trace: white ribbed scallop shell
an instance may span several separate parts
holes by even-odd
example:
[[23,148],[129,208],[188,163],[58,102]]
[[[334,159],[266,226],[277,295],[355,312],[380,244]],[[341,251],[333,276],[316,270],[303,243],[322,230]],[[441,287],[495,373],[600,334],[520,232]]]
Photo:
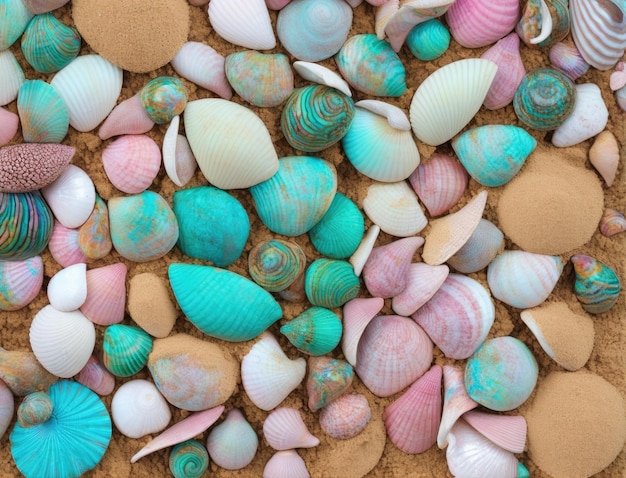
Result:
[[272,49],[276,46],[276,42],[268,10],[264,0],[214,0],[209,3],[208,12],[210,23],[214,30],[224,39],[234,44],[255,50],[267,50]]
[[212,460],[219,466],[228,470],[237,470],[245,467],[254,459],[258,446],[258,439],[257,434],[245,418],[239,409],[233,408],[228,414],[225,420],[220,424],[212,428],[207,440],[207,450]]
[[197,85],[209,90],[228,100],[232,98],[232,89],[226,77],[224,66],[225,64],[225,58],[210,46],[199,42],[190,41],[185,43],[170,62],[175,71],[181,76]]
[[68,228],[76,228],[84,224],[91,214],[94,208],[96,195],[94,183],[86,172],[77,166],[69,164],[60,176],[51,184],[42,189],[42,193],[57,220],[63,225]]
[[25,80],[25,75],[20,65],[11,50],[8,49],[0,52],[0,106],[7,105],[16,99],[21,85]]
[[363,202],[363,208],[367,216],[385,232],[397,237],[406,237],[415,235],[427,225],[427,220],[417,200],[415,193],[405,181],[390,183],[376,183],[371,185]]
[[274,454],[266,464],[263,473],[263,478],[309,478],[310,474],[306,468],[305,462],[295,450],[287,450],[285,451],[279,451]]
[[65,268],[58,272],[50,279],[47,289],[47,294],[51,305],[55,308],[60,311],[68,312],[76,310],[82,306],[87,296],[86,264],[82,263],[78,263]]
[[168,404],[155,385],[146,380],[137,379],[124,383],[114,394],[111,404],[111,415],[117,429],[124,435],[131,438],[138,438],[161,431],[167,426],[171,418],[171,412]]
[[298,448],[308,448],[317,446],[319,443],[319,439],[312,435],[304,422],[300,413],[297,409],[281,407],[274,410],[267,416],[263,424],[263,433],[269,445],[276,450],[286,450]]

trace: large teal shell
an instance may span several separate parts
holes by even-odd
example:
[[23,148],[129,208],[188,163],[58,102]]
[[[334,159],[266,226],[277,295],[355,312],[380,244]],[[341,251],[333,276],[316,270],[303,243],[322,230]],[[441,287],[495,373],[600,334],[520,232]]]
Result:
[[209,455],[207,450],[202,443],[196,440],[187,440],[174,446],[171,450],[169,456],[169,468],[172,474],[176,478],[198,478],[202,476],[208,468],[209,462]]
[[29,21],[33,18],[33,14],[29,11],[22,0],[0,0],[0,51],[6,50],[20,37],[27,27]]
[[7,260],[16,261],[30,258],[39,254],[46,248],[51,236],[54,223],[52,212],[39,191],[23,193],[0,193],[0,235],[0,260]]
[[619,279],[614,270],[604,263],[589,256],[581,255],[574,255],[570,259],[574,266],[576,278],[574,286],[575,295],[587,312],[594,314],[602,313],[610,309],[617,302],[621,287]]
[[301,351],[310,355],[317,356],[323,355],[329,353],[339,344],[342,334],[342,323],[338,316],[330,310],[322,307],[312,307],[281,327],[280,332],[288,338],[291,343]]
[[120,377],[129,377],[136,374],[147,364],[149,355],[152,349],[152,339],[150,335],[139,327],[121,324],[115,324],[107,327],[104,333],[102,349],[103,349],[103,363],[108,370],[114,375]]
[[364,93],[375,96],[381,96],[400,97],[406,90],[406,71],[399,57],[387,41],[380,40],[373,34],[359,34],[348,39],[334,58],[341,74],[352,87]]
[[420,60],[425,61],[430,61],[439,57],[445,53],[449,47],[451,36],[447,28],[438,19],[434,18],[417,25],[410,31],[406,39],[406,43],[413,55]]
[[339,307],[357,296],[360,288],[359,278],[355,275],[353,267],[349,262],[341,260],[321,258],[315,261],[309,266],[305,273],[305,291],[310,303],[317,306],[330,308]]
[[312,85],[294,90],[284,106],[281,116],[281,127],[284,135],[290,145],[297,149],[307,152],[315,152],[320,151],[340,141],[347,132],[354,116],[355,110],[352,99],[336,89],[321,85]]
[[522,128],[510,125],[485,125],[468,130],[453,140],[452,145],[460,161],[472,178],[482,185],[490,187],[502,186],[511,180],[521,168],[528,157],[535,148],[537,144],[536,140]]
[[306,381],[306,385],[309,409],[315,412],[336,399],[347,391],[351,386],[354,376],[354,372],[353,368],[347,361],[328,357],[310,358],[308,365],[308,375]]
[[179,305],[186,316],[197,328],[208,335],[228,341],[237,342],[254,339],[282,316],[282,309],[271,294],[250,280],[231,271],[210,266],[183,264],[174,263],[169,266],[168,274],[172,289]]
[[16,424],[10,436],[12,456],[18,469],[28,478],[58,477],[71,478],[78,477],[95,467],[99,463],[108,447],[112,431],[111,420],[105,405],[96,394],[78,382],[62,380],[52,385],[48,391],[53,407],[52,416],[48,421],[29,428],[24,428]]
[[24,57],[35,70],[41,73],[51,73],[59,71],[77,57],[81,46],[81,38],[77,30],[62,23],[51,12],[32,17],[22,37],[21,46]]
[[22,84],[18,92],[17,106],[24,142],[43,143],[61,143],[67,134],[69,127],[69,111],[63,99],[51,85],[42,80],[28,80]]
[[255,282],[266,290],[272,292],[280,292],[291,286],[298,277],[303,274],[306,267],[306,255],[297,243],[277,239],[260,242],[250,250],[248,257],[248,264],[250,276]]
[[334,166],[330,163],[319,158],[307,156],[291,156],[279,159],[279,169],[271,178],[250,188],[256,210],[262,222],[273,232],[287,236],[297,236],[310,230],[323,216],[329,208],[336,193],[337,185],[337,175]]
[[179,234],[177,245],[183,253],[191,257],[210,261],[218,267],[225,267],[238,259],[241,255],[250,233],[250,224],[247,212],[238,200],[225,191],[209,186],[200,186],[194,188],[176,191],[173,197],[173,210],[178,222]]
[[142,89],[140,93],[141,103],[151,120],[158,124],[164,124],[170,122],[174,117],[179,115],[184,111],[187,101],[187,90],[182,81],[175,77],[163,76],[154,79],[147,83]]

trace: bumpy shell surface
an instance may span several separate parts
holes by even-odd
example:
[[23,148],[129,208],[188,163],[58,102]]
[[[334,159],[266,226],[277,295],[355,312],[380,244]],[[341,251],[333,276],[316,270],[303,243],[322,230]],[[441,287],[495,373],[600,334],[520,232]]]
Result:
[[17,104],[24,141],[28,143],[60,143],[65,137],[68,131],[70,118],[69,113],[64,101],[51,85],[41,80],[30,80],[23,83],[18,92],[18,99]]
[[20,261],[0,261],[0,310],[11,311],[21,309],[30,303],[37,295],[41,289],[43,281],[43,262],[41,256],[37,256]]
[[230,470],[237,470],[246,467],[253,459],[256,453],[258,446],[258,437],[255,431],[245,418],[239,409],[233,408],[228,414],[223,422],[212,429],[207,439],[207,449],[212,460],[220,467]]
[[348,439],[353,437],[360,433],[365,427],[371,418],[371,410],[367,398],[361,394],[348,394],[340,397],[335,400],[322,409],[319,419],[320,425],[326,434],[337,439]]
[[34,69],[41,73],[50,73],[58,71],[67,65],[78,56],[81,44],[81,38],[77,30],[62,23],[51,12],[40,15],[36,15],[29,23],[22,38],[21,45],[25,58]]

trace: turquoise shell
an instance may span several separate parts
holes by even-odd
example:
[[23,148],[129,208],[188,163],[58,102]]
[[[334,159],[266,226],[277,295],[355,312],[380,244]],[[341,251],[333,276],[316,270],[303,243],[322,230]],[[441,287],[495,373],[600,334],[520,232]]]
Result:
[[439,57],[445,53],[449,47],[451,38],[449,30],[438,20],[434,18],[417,25],[410,31],[406,39],[406,43],[413,55],[420,60],[425,61],[430,61]]
[[279,292],[288,288],[299,276],[303,274],[306,266],[306,256],[303,250],[295,243],[278,239],[274,239],[259,243],[253,247],[248,256],[248,264],[250,276],[255,282],[266,290],[272,292]]
[[38,190],[33,192],[21,193],[0,193],[0,222],[2,229],[0,236],[0,260],[6,260],[17,261],[29,258],[40,254],[47,246],[51,236],[54,223],[53,213]]
[[187,440],[174,446],[171,450],[169,456],[169,468],[172,474],[176,478],[198,478],[204,474],[208,467],[209,463],[209,457],[208,452],[202,443],[196,440]]
[[353,267],[349,262],[341,260],[321,258],[315,261],[309,266],[305,273],[305,289],[306,295],[310,303],[317,306],[330,308],[339,307],[357,296],[360,288],[360,283],[359,278],[355,275]]
[[329,208],[335,195],[337,187],[337,172],[331,163],[316,157],[304,156],[291,156],[279,159],[279,169],[271,178],[250,188],[256,210],[263,224],[275,233],[293,237],[309,231],[323,216]]
[[525,75],[515,93],[513,101],[514,109],[517,116],[521,121],[532,128],[544,131],[557,129],[572,114],[576,99],[576,90],[573,82],[564,74],[554,69],[546,68],[530,71]]
[[496,187],[504,185],[512,179],[522,167],[527,158],[536,147],[537,141],[523,129],[513,125],[485,125],[468,130],[453,140],[452,145],[460,161],[472,178],[482,185],[490,187]]
[[33,18],[33,14],[28,10],[22,0],[0,0],[0,51],[6,50],[20,37],[27,27],[29,21]]
[[581,255],[574,255],[570,259],[574,267],[576,278],[574,286],[575,295],[586,311],[593,314],[597,314],[605,312],[611,308],[617,301],[621,287],[619,279],[615,271],[605,264],[589,256]]
[[309,238],[316,249],[323,255],[331,258],[340,259],[348,258],[355,252],[361,242],[364,232],[364,218],[358,206],[350,199],[341,193],[337,192],[328,210],[321,219],[308,233]]
[[538,377],[538,367],[535,357],[525,344],[516,338],[509,336],[504,336],[491,339],[484,342],[467,361],[464,376],[464,381],[467,392],[474,401],[494,411],[508,411],[516,408],[526,401],[533,391]]
[[220,339],[235,342],[250,340],[259,335],[282,316],[282,309],[271,294],[250,280],[231,271],[210,266],[173,263],[168,267],[168,276],[176,299],[187,318],[199,329],[206,334]]
[[518,462],[518,465],[517,474],[516,478],[530,478],[530,473],[528,469],[520,462]]
[[22,84],[18,92],[17,107],[23,134],[24,142],[41,143],[61,143],[67,134],[69,127],[69,111],[63,99],[51,85],[42,80],[28,80]]
[[111,198],[108,203],[111,240],[116,251],[125,258],[135,262],[145,262],[161,258],[171,250],[178,240],[179,232],[176,217],[166,201],[157,193],[150,191],[145,191],[140,194],[122,197]]
[[321,409],[334,400],[345,393],[351,386],[354,376],[354,371],[352,366],[344,360],[330,358],[328,357],[319,357],[309,359],[308,368],[308,374],[306,382],[309,409],[314,412]]
[[64,380],[52,385],[47,392],[53,405],[52,417],[47,421],[33,427],[23,428],[17,422],[10,436],[11,452],[14,461],[20,472],[28,478],[55,477],[73,478],[78,477],[95,467],[101,460],[108,447],[112,432],[111,419],[104,404],[97,395],[86,387],[77,382]]
[[35,70],[41,73],[51,73],[56,72],[69,64],[73,59],[77,57],[81,46],[81,38],[77,30],[62,23],[51,12],[32,17],[22,37],[21,46],[24,57]]
[[194,188],[176,191],[173,197],[173,210],[178,222],[179,234],[177,245],[183,253],[191,257],[210,261],[218,267],[225,267],[238,259],[241,255],[250,233],[250,224],[247,212],[237,199],[225,191],[209,186],[200,186]]
[[153,122],[159,124],[164,124],[170,122],[174,117],[179,115],[184,111],[187,101],[187,90],[183,83],[178,78],[166,76],[155,78],[146,84],[142,89],[140,93],[141,102],[144,109]]
[[52,402],[48,394],[44,392],[35,392],[26,396],[18,408],[17,413],[17,420],[20,427],[27,428],[40,424],[48,420],[52,415],[53,407]]
[[281,126],[283,134],[291,146],[304,152],[315,152],[323,150],[341,140],[347,133],[355,113],[354,103],[351,98],[336,89],[321,85],[312,85],[296,89],[289,98],[282,111],[281,118]]
[[342,324],[340,319],[335,313],[328,309],[321,307],[312,307],[281,327],[280,332],[288,338],[290,342],[302,352],[310,355],[317,356],[323,355],[330,352],[339,344],[342,334]]
[[115,324],[107,327],[104,333],[103,342],[103,354],[102,361],[106,368],[114,375],[120,377],[129,377],[137,373],[147,364],[149,355],[153,345],[151,336],[141,328],[134,326],[119,324]]
[[400,97],[406,90],[406,71],[399,57],[387,41],[380,40],[373,34],[359,34],[348,39],[334,58],[340,72],[346,81],[354,88],[364,93],[375,96],[381,96]]

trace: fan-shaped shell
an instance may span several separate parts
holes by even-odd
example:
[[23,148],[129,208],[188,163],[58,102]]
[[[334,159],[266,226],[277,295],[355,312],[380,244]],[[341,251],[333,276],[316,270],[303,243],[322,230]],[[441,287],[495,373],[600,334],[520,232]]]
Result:
[[73,164],[68,164],[55,181],[42,189],[42,193],[54,215],[57,220],[67,228],[76,228],[84,224],[91,214],[95,205],[95,199],[96,195],[94,183],[84,170]]
[[431,266],[422,262],[419,262],[410,264],[407,284],[404,290],[399,294],[393,297],[392,302],[392,308],[396,314],[404,316],[409,316],[415,312],[432,298],[444,282],[450,272],[448,266],[444,265]]
[[0,261],[0,310],[11,311],[20,309],[28,305],[38,294],[41,289],[43,281],[43,262],[41,256],[35,256],[28,259],[17,261]]
[[167,402],[151,382],[141,379],[136,379],[127,382],[118,388],[111,401],[111,415],[116,428],[125,436],[132,438],[138,438],[161,431],[167,426],[171,418],[171,413]]
[[319,419],[320,425],[326,434],[337,439],[348,439],[353,437],[360,433],[365,427],[371,418],[371,410],[367,398],[361,394],[348,394],[343,395],[327,405],[321,411]]
[[20,0],[7,0],[3,2],[3,17],[0,23],[0,51],[8,49],[22,34],[27,27],[28,23],[33,17],[33,13],[28,10],[24,2]]
[[263,478],[310,478],[310,475],[307,469],[304,461],[295,450],[277,451],[266,464],[263,473]]
[[177,478],[181,477],[190,478],[198,478],[204,474],[208,468],[209,464],[209,456],[205,447],[198,440],[187,440],[175,445],[171,450],[169,456],[169,468],[172,474]]
[[494,110],[504,107],[512,102],[516,91],[523,78],[526,73],[520,54],[519,41],[519,36],[515,33],[510,33],[482,54],[480,58],[492,61],[499,66],[491,86],[484,100],[484,104],[487,109]]
[[441,420],[437,438],[438,447],[443,449],[447,445],[449,432],[458,419],[466,412],[473,409],[479,405],[469,397],[465,388],[464,381],[463,372],[454,366],[450,365],[443,365],[444,389],[444,402]]
[[287,337],[292,344],[298,348],[301,352],[315,356],[323,355],[330,352],[338,345],[341,338],[342,328],[341,320],[335,313],[328,309],[321,307],[313,307],[306,310],[280,328],[280,332]]
[[586,73],[589,69],[590,65],[583,59],[575,45],[569,43],[559,42],[552,46],[549,52],[550,63],[561,71],[573,81],[574,81]]
[[81,308],[81,312],[94,323],[101,325],[109,325],[123,321],[126,301],[126,282],[127,268],[125,264],[120,262],[93,269],[87,271],[87,297]]
[[502,1],[495,5],[485,0],[458,0],[451,5],[446,14],[446,19],[452,35],[458,43],[467,48],[476,48],[488,45],[500,39],[513,30],[517,23],[519,16],[519,2],[515,0],[508,0]]
[[314,261],[307,269],[305,273],[305,291],[310,303],[317,306],[330,308],[339,307],[357,296],[360,288],[360,284],[358,278],[354,273],[352,266],[347,261],[331,259],[321,258]]
[[524,417],[520,415],[505,415],[493,414],[477,411],[468,411],[461,418],[488,439],[500,447],[513,453],[523,453],[525,448],[526,441],[527,427],[526,421]]
[[78,263],[62,269],[51,277],[47,287],[47,293],[50,304],[58,311],[67,312],[79,309],[86,300],[87,294],[86,263]]
[[207,438],[207,449],[212,460],[219,466],[228,470],[237,470],[246,467],[253,459],[256,454],[258,446],[258,437],[255,431],[245,418],[239,409],[233,408],[228,414],[223,422],[212,429]]
[[274,410],[267,416],[263,424],[263,433],[269,445],[276,450],[286,450],[298,448],[308,448],[317,446],[319,443],[319,439],[312,435],[304,422],[300,413],[297,409],[281,407]]
[[481,219],[478,225],[466,243],[452,256],[447,260],[448,264],[461,273],[470,273],[477,272],[485,268],[496,256],[498,252],[501,252],[504,246],[504,235],[494,224],[485,219]]
[[19,90],[17,105],[24,141],[28,143],[60,143],[66,136],[69,126],[69,112],[63,99],[51,85],[41,80],[28,80],[22,84]]
[[67,267],[74,264],[81,263],[87,263],[88,259],[82,252],[78,243],[79,230],[67,228],[60,223],[59,221],[55,220],[48,246],[50,252],[55,261],[62,267]]
[[67,65],[77,57],[81,44],[81,38],[77,30],[62,23],[51,13],[45,13],[34,17],[29,23],[22,37],[21,45],[25,58],[34,69],[41,73],[52,73],[58,71]]
[[170,62],[176,73],[197,85],[209,90],[229,101],[232,97],[232,90],[225,73],[225,58],[210,46],[199,42],[190,41],[185,43]]
[[256,50],[266,50],[273,49],[276,45],[275,39],[268,10],[264,0],[218,0],[209,4],[208,10],[209,20],[212,27],[222,38],[233,44]]
[[342,338],[342,351],[347,361],[354,366],[356,365],[357,351],[358,343],[363,332],[369,323],[382,309],[385,301],[381,298],[355,298],[346,303],[343,308],[343,324],[344,328]]
[[25,80],[25,75],[20,65],[11,50],[0,51],[0,107],[9,104],[17,98],[20,87]]
[[136,374],[147,364],[148,356],[152,349],[153,344],[152,339],[145,331],[138,327],[121,324],[114,324],[107,327],[104,332],[102,350],[103,348],[103,363],[110,372],[119,377],[129,377]]

